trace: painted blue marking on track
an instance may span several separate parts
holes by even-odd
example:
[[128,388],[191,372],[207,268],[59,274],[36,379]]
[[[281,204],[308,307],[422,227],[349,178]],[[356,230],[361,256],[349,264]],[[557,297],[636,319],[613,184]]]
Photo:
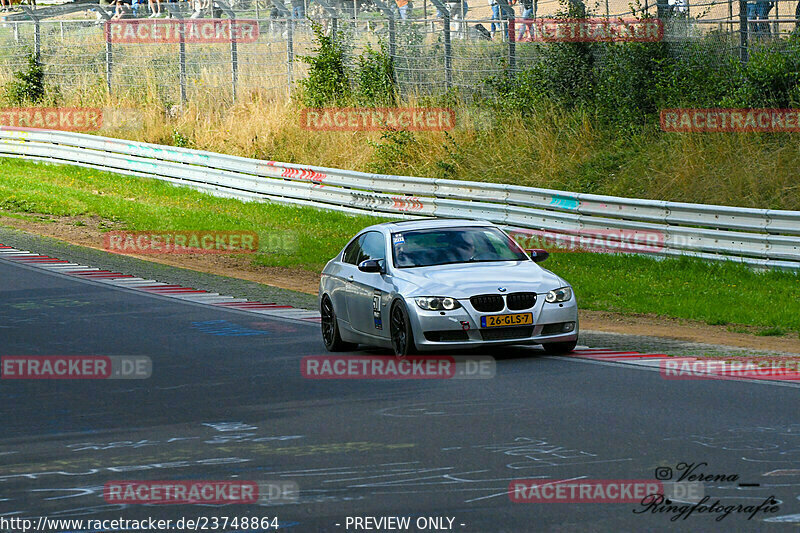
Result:
[[224,320],[211,320],[213,321],[196,322],[192,322],[192,328],[198,329],[202,332],[207,334],[221,336],[258,336],[269,335],[269,332],[261,330],[252,329]]

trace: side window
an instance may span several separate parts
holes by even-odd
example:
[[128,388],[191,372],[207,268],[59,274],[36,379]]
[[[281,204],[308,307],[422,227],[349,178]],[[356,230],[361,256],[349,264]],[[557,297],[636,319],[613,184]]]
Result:
[[363,235],[351,242],[349,246],[345,250],[343,254],[343,262],[350,264],[358,265],[359,258],[362,254],[361,242],[364,238]]
[[362,252],[358,260],[358,263],[367,259],[384,260],[385,258],[385,239],[382,233],[373,231],[365,234],[361,237],[360,241]]

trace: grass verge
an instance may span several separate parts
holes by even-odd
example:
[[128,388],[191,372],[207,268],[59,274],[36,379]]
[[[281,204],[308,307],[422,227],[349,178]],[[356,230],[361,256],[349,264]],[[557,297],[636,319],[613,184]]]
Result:
[[[252,258],[257,265],[299,267],[318,272],[329,259],[341,249],[343,243],[362,227],[382,220],[369,217],[351,217],[340,213],[274,204],[264,204],[219,198],[156,180],[134,178],[81,168],[32,163],[0,158],[0,213],[37,213],[60,216],[96,215],[106,220],[105,229],[143,231],[197,230],[210,231],[253,231],[258,234],[260,243],[271,242],[270,236],[289,234],[294,245],[289,251],[279,247],[262,249]],[[97,247],[103,247],[103,241],[98,238]]]
[[[256,231],[263,242],[276,232],[293,234],[295,245],[291,250],[264,250],[252,257],[256,265],[294,267],[318,272],[353,234],[368,224],[386,220],[275,204],[246,203],[236,200],[218,198],[158,181],[122,176],[76,167],[57,166],[0,158],[0,213],[13,215],[33,213],[62,216],[98,216],[107,221],[106,228],[146,231],[193,230],[227,230]],[[762,335],[780,335],[790,332],[800,332],[800,283],[797,275],[787,272],[756,272],[739,265],[727,263],[708,263],[687,258],[660,260],[639,256],[580,253],[553,254],[545,266],[573,283],[581,308],[626,313],[645,313],[701,321],[711,324],[758,326]]]

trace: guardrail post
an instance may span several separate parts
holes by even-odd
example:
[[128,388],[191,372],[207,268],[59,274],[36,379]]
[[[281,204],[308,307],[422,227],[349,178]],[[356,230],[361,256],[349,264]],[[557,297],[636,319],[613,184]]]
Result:
[[[216,2],[223,11],[228,14],[230,21],[231,45],[231,71],[232,93],[232,100],[235,102],[237,98],[238,71],[238,48],[234,29],[235,25],[236,13],[231,9],[229,5],[221,0],[216,0]],[[259,0],[255,0],[256,6]]]
[[445,84],[446,90],[450,90],[452,86],[452,51],[451,44],[450,21],[450,13],[449,8],[442,3],[441,0],[431,0],[432,3],[442,12],[443,16],[444,33],[443,37],[444,43],[444,57],[445,79]]
[[748,31],[747,8],[747,0],[739,0],[739,30],[740,36],[739,53],[739,57],[742,64],[748,63]]

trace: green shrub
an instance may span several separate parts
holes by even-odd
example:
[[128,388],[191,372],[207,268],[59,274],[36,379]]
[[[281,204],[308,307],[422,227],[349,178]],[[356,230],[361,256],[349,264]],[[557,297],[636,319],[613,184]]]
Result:
[[661,108],[680,107],[696,107],[703,108],[720,107],[723,103],[742,83],[742,69],[739,59],[725,51],[721,53],[715,51],[711,46],[699,44],[689,46],[678,59],[663,62],[660,72],[656,73],[655,86],[656,100]]
[[664,45],[660,43],[610,43],[605,46],[605,53],[602,65],[598,70],[594,97],[592,103],[596,108],[601,120],[622,130],[635,129],[645,124],[648,117],[658,114],[658,95],[654,81],[658,75],[671,60]]
[[403,130],[397,130],[387,129],[381,135],[381,142],[376,143],[371,141],[366,142],[374,148],[372,159],[368,169],[372,172],[384,174],[402,174],[404,170],[410,167],[413,160],[410,150],[417,142],[413,133]]
[[800,45],[795,41],[791,41],[783,46],[779,45],[773,48],[767,48],[751,52],[748,62],[742,69],[742,77],[741,82],[728,100],[730,107],[766,107],[787,108],[797,104],[797,89],[800,84]]
[[195,146],[194,142],[191,137],[187,136],[180,131],[175,128],[172,133],[172,142],[173,146],[177,147],[186,148],[194,148]]
[[368,46],[358,58],[358,67],[356,73],[357,88],[356,97],[359,104],[381,106],[396,105],[397,95],[395,81],[395,75],[391,56],[389,54],[385,43],[381,43],[377,51]]
[[46,92],[44,80],[44,71],[33,52],[27,56],[27,66],[25,70],[17,71],[13,73],[13,77],[6,87],[6,98],[11,105],[35,104],[39,103],[44,99]]
[[657,124],[661,109],[675,107],[710,108],[790,108],[800,106],[800,39],[792,38],[753,47],[747,64],[743,66],[737,56],[731,54],[728,37],[713,34],[694,42],[682,42],[673,49],[666,43],[557,43],[542,45],[537,62],[533,67],[515,75],[505,74],[489,78],[485,81],[493,96],[492,104],[495,110],[531,115],[542,101],[554,103],[566,109],[580,108],[593,114],[598,122],[610,132],[636,132]]
[[352,98],[349,79],[346,73],[344,62],[344,49],[332,35],[326,36],[321,25],[312,21],[312,28],[318,46],[313,50],[315,54],[308,56],[299,56],[300,60],[309,65],[308,77],[299,81],[301,99],[304,106],[313,108],[336,104],[348,104]]

